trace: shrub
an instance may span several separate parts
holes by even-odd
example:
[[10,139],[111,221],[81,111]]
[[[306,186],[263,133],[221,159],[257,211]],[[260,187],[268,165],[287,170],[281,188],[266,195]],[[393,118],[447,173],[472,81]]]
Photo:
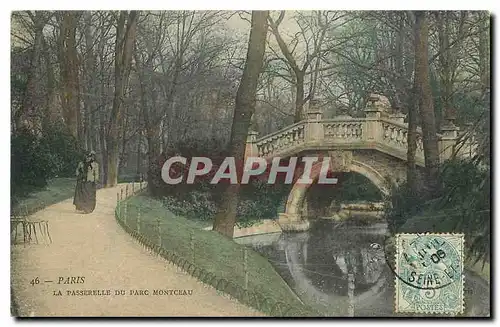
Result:
[[11,137],[11,197],[14,205],[19,197],[22,197],[35,190],[46,186],[49,179],[56,177],[73,177],[78,161],[82,159],[83,152],[79,148],[75,139],[72,135],[65,131],[64,127],[58,124],[46,128],[40,135],[36,135],[30,130],[26,128],[22,128],[16,131]]
[[490,166],[480,164],[474,160],[464,160],[454,159],[443,164],[440,171],[439,178],[441,189],[435,198],[428,200],[423,200],[425,195],[411,189],[405,184],[394,190],[390,202],[391,206],[387,209],[386,216],[391,232],[457,232],[465,234],[465,241],[467,245],[468,255],[478,260],[488,260],[490,255],[491,216],[490,207]]

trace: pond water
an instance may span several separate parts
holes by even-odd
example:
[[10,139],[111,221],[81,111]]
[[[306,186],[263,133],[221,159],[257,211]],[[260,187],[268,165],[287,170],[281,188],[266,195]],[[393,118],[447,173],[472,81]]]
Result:
[[[259,235],[239,238],[237,242],[249,245],[266,257],[303,302],[330,316],[403,316],[394,313],[394,274],[386,263],[383,243],[387,232],[387,225],[383,223],[374,223],[362,226],[320,219],[311,222],[311,228],[306,232]],[[490,308],[489,285],[474,273],[465,271],[465,316],[489,316]]]

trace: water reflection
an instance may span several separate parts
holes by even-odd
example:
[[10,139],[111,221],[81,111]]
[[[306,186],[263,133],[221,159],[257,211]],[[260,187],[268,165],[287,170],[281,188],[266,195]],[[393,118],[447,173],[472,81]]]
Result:
[[[386,224],[379,223],[363,226],[358,226],[326,220],[317,220],[312,225],[310,230],[302,233],[278,234],[257,236],[240,239],[240,243],[249,243],[258,251],[267,257],[304,303],[309,304],[327,315],[336,316],[396,316],[393,312],[394,300],[394,276],[385,261],[383,243],[387,230]],[[466,273],[466,289],[473,290],[466,293],[466,315],[489,316],[489,287],[478,277],[470,273]]]

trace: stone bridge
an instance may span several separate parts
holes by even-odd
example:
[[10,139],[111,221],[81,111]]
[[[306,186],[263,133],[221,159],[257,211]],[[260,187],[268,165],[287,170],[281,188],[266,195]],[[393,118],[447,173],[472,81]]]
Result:
[[[354,172],[364,175],[380,189],[383,194],[388,194],[392,185],[402,182],[406,179],[406,168],[408,124],[404,122],[405,114],[391,112],[380,98],[372,96],[365,110],[365,117],[355,118],[348,116],[340,116],[330,119],[323,119],[321,110],[317,110],[317,103],[312,101],[306,115],[306,119],[268,135],[258,138],[258,133],[250,132],[247,141],[245,157],[262,157],[269,160],[275,157],[305,156],[309,155],[316,156],[320,155],[331,157],[331,168],[338,172]],[[309,185],[295,183],[292,188],[286,204],[285,212],[279,214],[279,223],[284,230],[307,230],[310,223],[302,217],[302,210],[306,193]],[[459,128],[450,122],[438,133],[438,143],[441,162],[453,156],[457,142]],[[421,128],[417,127],[416,165],[420,168],[425,167],[422,134]],[[457,155],[464,156],[475,153],[475,146],[471,145],[461,148]],[[318,178],[319,169],[312,169],[317,174],[311,179]]]

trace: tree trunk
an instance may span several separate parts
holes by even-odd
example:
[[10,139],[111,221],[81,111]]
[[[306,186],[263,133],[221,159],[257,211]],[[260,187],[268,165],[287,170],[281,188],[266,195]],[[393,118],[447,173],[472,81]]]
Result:
[[407,142],[408,146],[407,151],[407,180],[408,186],[411,190],[416,191],[417,189],[417,176],[415,156],[417,146],[416,142],[417,132],[417,117],[418,113],[417,98],[417,79],[414,79],[414,86],[411,93],[409,98],[408,117],[408,129]]
[[85,137],[87,148],[88,149],[96,150],[95,137],[97,131],[95,128],[95,116],[96,108],[94,96],[97,92],[96,84],[97,78],[95,53],[93,43],[94,36],[91,27],[92,22],[91,17],[91,12],[87,11],[84,14],[85,27],[84,31],[86,55],[85,66],[85,90],[83,98],[84,100],[85,113],[83,130]]
[[[34,16],[30,15],[33,22],[35,31],[34,46],[31,54],[28,74],[26,88],[23,99],[21,108],[14,114],[14,125],[16,128],[20,127],[22,120],[28,117],[32,117],[29,119],[25,119],[29,122],[35,123],[34,114],[41,102],[40,95],[40,71],[41,55],[43,44],[43,29],[46,23],[46,19],[43,12],[37,11]],[[29,126],[30,128],[34,128],[36,126]]]
[[78,57],[76,46],[76,29],[80,13],[78,12],[68,11],[63,14],[63,18],[61,26],[60,36],[61,58],[61,77],[63,89],[62,100],[62,105],[63,117],[66,125],[71,134],[80,141],[82,138],[80,111],[79,70]]
[[434,107],[429,77],[428,39],[428,25],[425,12],[419,11],[415,13],[416,34],[418,41],[415,45],[415,77],[417,80],[417,94],[419,97],[419,108],[422,128],[424,153],[425,159],[426,181],[427,194],[431,196],[438,190],[438,181],[439,155]]
[[298,73],[300,74],[296,74],[296,85],[295,102],[295,106],[294,123],[296,123],[302,120],[303,115],[304,97],[304,74],[302,73]]
[[136,164],[136,179],[137,177],[140,181],[139,177],[142,175],[141,163],[142,163],[141,149],[142,137],[142,131],[141,129],[138,133],[137,141]]
[[[140,104],[142,117],[144,124],[144,128],[148,151],[147,170],[148,193],[154,197],[160,195],[161,171],[161,167],[159,167],[160,149],[160,122],[157,118],[157,114],[154,109],[157,102],[157,95],[150,73],[146,79],[144,71],[153,71],[153,57],[152,50],[148,49],[148,57],[143,67],[141,61],[137,53],[134,54],[139,78],[140,90]],[[151,105],[147,102],[149,98]]]
[[[266,42],[268,11],[253,11],[250,35],[248,45],[247,56],[243,73],[236,97],[234,114],[231,133],[230,148],[230,153],[235,159],[238,181],[240,181],[244,165],[244,155],[247,135],[252,115],[255,111],[257,85],[260,73],[262,68]],[[214,221],[213,230],[218,232],[228,237],[232,238],[234,231],[234,227],[236,220],[239,187],[238,183],[229,185],[222,195],[217,214]]]
[[160,139],[158,130],[150,130],[147,137],[148,151],[148,175],[147,173],[148,190],[151,196],[156,197],[160,195],[161,188],[159,183],[161,183],[161,167],[159,166],[160,152]]
[[127,137],[126,139],[127,134],[126,132],[129,126],[129,122],[128,111],[126,107],[124,107],[124,113],[123,117],[124,117],[122,126],[121,131],[122,134],[121,139],[121,144],[119,152],[118,170],[118,174],[120,173],[119,172],[124,170],[127,165],[128,160],[127,141]]
[[60,120],[60,113],[58,109],[58,105],[56,100],[57,96],[56,85],[56,80],[53,65],[51,59],[51,53],[48,44],[44,38],[43,42],[44,48],[44,55],[46,63],[47,92],[46,107],[44,121],[44,126],[50,126],[50,123]]
[[489,47],[490,29],[487,29],[489,22],[489,12],[479,12],[480,19],[479,24],[479,28],[481,32],[479,34],[479,45],[478,49],[479,55],[479,69],[480,85],[482,100],[484,101],[488,95],[490,87],[490,52]]
[[118,164],[121,132],[123,123],[124,108],[123,104],[124,100],[126,85],[127,87],[131,67],[132,55],[136,34],[136,25],[137,11],[132,11],[128,14],[122,11],[118,20],[115,50],[115,89],[113,101],[113,106],[108,124],[107,137],[107,156],[108,166],[106,186],[111,187],[117,185],[118,169]]
[[96,112],[95,116],[96,120],[96,148],[98,148],[102,169],[100,169],[100,180],[102,185],[105,185],[107,178],[107,162],[106,139],[106,113],[108,105],[107,104],[107,86],[110,84],[105,82],[107,78],[109,80],[107,68],[105,49],[106,41],[106,31],[102,26],[99,35],[99,41],[97,45],[96,58],[99,58],[98,74],[97,72],[96,75],[99,79],[96,83],[96,95],[99,91],[99,95],[96,100]]
[[302,70],[298,65],[290,50],[288,48],[278,29],[279,24],[282,22],[285,15],[285,11],[281,11],[280,16],[276,22],[268,15],[269,24],[278,44],[278,45],[288,64],[295,82],[295,103],[294,122],[298,122],[302,120],[303,112],[303,106],[306,100],[304,97],[304,83],[305,73],[310,63],[310,58],[305,62]]

